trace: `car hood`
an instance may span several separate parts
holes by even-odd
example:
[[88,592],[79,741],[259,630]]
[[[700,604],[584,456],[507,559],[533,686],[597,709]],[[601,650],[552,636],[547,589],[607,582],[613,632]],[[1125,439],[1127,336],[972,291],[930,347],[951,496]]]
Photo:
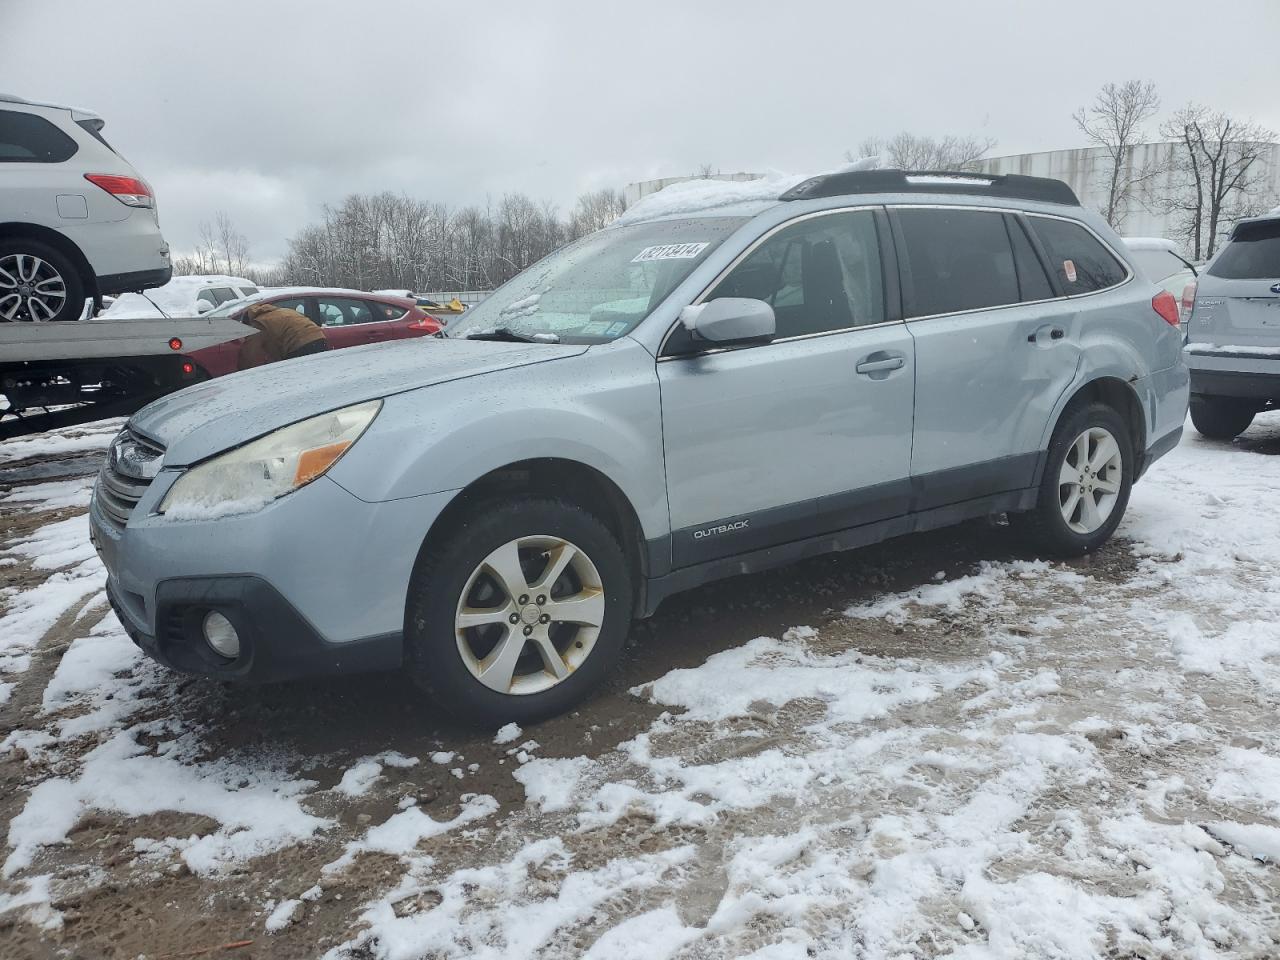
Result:
[[184,466],[244,443],[273,430],[330,410],[436,384],[506,369],[579,355],[589,348],[582,345],[529,344],[424,338],[345,349],[260,367],[202,383],[153,402],[130,418],[129,427],[140,435],[166,447],[164,466]]

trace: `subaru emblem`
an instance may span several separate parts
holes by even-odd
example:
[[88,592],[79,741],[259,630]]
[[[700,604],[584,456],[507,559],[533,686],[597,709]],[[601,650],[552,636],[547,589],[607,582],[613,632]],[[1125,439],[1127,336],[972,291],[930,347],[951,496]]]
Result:
[[1270,287],[1270,291],[1273,293],[1280,294],[1280,282],[1277,282]]

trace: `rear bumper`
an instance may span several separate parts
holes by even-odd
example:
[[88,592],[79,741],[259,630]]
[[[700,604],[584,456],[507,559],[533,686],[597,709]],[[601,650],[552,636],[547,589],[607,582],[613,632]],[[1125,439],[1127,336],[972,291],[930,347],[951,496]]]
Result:
[[162,286],[172,280],[172,266],[167,266],[162,268],[124,273],[98,276],[97,281],[100,295],[108,295],[139,291]]
[[1274,401],[1280,402],[1280,373],[1257,373],[1205,370],[1193,370],[1191,374],[1191,393],[1200,395]]
[[1191,390],[1193,394],[1247,399],[1280,401],[1280,357],[1263,348],[1241,348],[1237,350],[1210,345],[1199,347],[1192,343],[1185,349],[1185,357],[1191,373]]
[[[108,578],[107,594],[113,610],[135,644],[157,662],[180,672],[233,681],[268,682],[323,675],[395,669],[402,664],[402,637],[398,632],[344,643],[328,643],[277,590],[260,577],[235,577],[190,578],[162,581],[157,587],[155,597],[157,631],[149,633],[124,602],[114,578]],[[220,612],[233,624],[240,639],[240,654],[230,661],[212,650],[202,636],[203,619],[210,610]]]

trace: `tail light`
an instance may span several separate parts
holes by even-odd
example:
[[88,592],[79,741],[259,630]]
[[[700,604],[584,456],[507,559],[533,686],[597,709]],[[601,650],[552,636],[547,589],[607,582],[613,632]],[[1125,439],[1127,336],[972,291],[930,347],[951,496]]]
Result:
[[1182,321],[1189,320],[1191,314],[1194,306],[1195,297],[1197,286],[1197,282],[1193,280],[1185,285],[1182,292],[1180,304]]
[[127,206],[149,208],[154,207],[154,193],[146,182],[138,178],[118,175],[98,174],[85,174],[85,179],[99,187]]
[[421,330],[429,332],[435,332],[443,328],[444,324],[435,317],[428,315],[424,316],[410,323],[407,328],[414,330]]
[[1153,309],[1167,323],[1175,328],[1179,327],[1179,306],[1172,294],[1166,291],[1161,291],[1151,301]]

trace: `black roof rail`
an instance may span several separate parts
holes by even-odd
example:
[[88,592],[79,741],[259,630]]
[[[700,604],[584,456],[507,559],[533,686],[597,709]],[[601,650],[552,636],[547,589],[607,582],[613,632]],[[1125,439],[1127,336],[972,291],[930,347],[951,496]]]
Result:
[[804,181],[782,194],[779,199],[785,201],[831,197],[854,194],[893,193],[921,193],[982,195],[997,198],[1026,200],[1079,206],[1079,200],[1071,188],[1061,180],[1010,174],[1001,175],[954,171],[906,171],[898,169],[877,169],[831,173],[817,176]]

